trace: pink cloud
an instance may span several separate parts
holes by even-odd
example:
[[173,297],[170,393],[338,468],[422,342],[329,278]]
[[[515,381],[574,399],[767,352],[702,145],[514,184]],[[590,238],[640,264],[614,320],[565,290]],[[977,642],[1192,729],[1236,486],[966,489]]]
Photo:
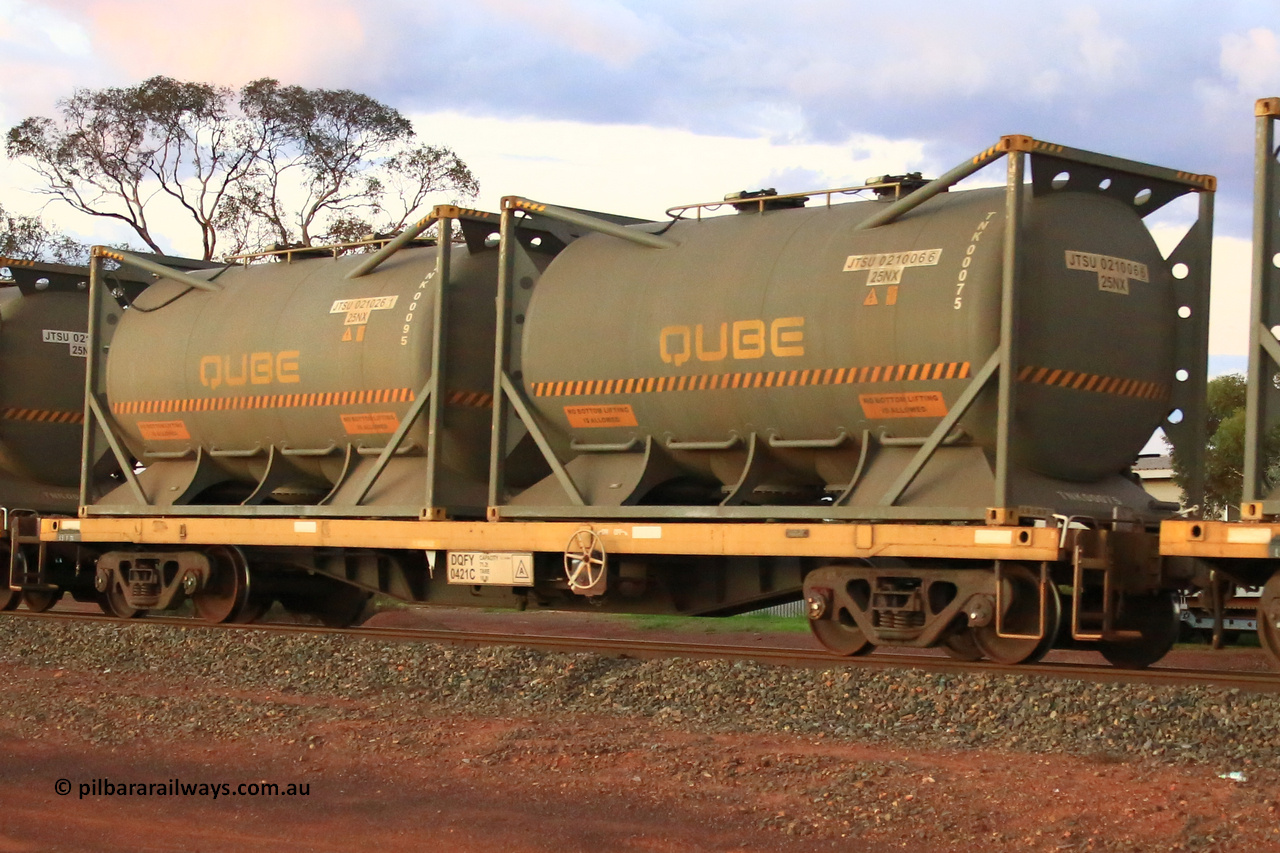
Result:
[[96,53],[127,80],[140,80],[155,74],[235,86],[266,75],[285,82],[319,86],[336,81],[335,73],[365,49],[365,27],[354,5],[344,0],[228,0],[194,5],[170,0],[48,0],[48,5],[58,7],[82,21],[90,33]]

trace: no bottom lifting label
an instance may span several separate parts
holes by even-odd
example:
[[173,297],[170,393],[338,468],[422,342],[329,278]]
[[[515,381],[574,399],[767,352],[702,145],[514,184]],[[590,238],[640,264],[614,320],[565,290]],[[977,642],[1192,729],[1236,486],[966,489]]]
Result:
[[582,406],[564,406],[566,418],[572,428],[634,427],[639,426],[631,406],[626,404],[612,404],[608,405]]
[[878,394],[859,395],[859,402],[867,419],[886,419],[920,417],[944,417],[948,412],[942,392],[902,392]]
[[172,420],[170,421],[137,421],[137,427],[139,432],[146,441],[153,441],[190,440],[191,437],[184,420]]

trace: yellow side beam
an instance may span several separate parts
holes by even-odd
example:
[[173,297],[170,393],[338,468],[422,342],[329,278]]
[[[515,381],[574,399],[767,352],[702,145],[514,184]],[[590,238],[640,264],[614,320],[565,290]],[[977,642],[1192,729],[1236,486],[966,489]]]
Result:
[[1280,536],[1280,523],[1272,524],[1248,522],[1194,521],[1163,521],[1160,532],[1160,554],[1168,556],[1187,556],[1211,559],[1220,558],[1243,559],[1268,559],[1272,557],[1271,546],[1272,540]]
[[1054,561],[1069,557],[1059,545],[1060,530],[1052,528],[1023,528],[912,524],[699,523],[695,522],[661,523],[612,521],[405,521],[307,518],[94,517],[78,519],[45,518],[41,525],[41,540],[115,545],[141,544],[171,546],[228,545],[399,549],[562,552],[576,532],[587,528],[598,533],[609,554],[823,557],[840,558],[911,557],[948,559]]

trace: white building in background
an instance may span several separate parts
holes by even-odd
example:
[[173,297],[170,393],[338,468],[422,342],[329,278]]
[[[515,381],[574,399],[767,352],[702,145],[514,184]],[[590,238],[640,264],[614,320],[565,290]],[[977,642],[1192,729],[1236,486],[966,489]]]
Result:
[[1142,454],[1133,466],[1133,470],[1141,479],[1143,487],[1156,499],[1178,504],[1182,503],[1182,491],[1173,481],[1173,472],[1170,455],[1164,454]]

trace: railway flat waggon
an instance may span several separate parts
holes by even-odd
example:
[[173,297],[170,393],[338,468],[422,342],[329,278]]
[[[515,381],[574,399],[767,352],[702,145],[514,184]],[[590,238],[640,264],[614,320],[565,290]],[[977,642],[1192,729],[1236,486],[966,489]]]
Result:
[[[41,538],[78,548],[110,608],[122,616],[192,601],[209,621],[252,620],[272,599],[336,625],[351,621],[372,591],[418,602],[724,614],[803,596],[818,640],[842,655],[882,646],[942,646],[955,656],[1017,662],[1038,658],[1061,638],[1095,647],[1115,663],[1143,666],[1161,657],[1177,634],[1174,594],[1194,581],[1196,561],[1161,557],[1156,529],[1177,508],[1153,500],[1127,472],[1151,431],[1163,425],[1194,462],[1202,447],[1213,179],[1011,135],[935,180],[887,176],[859,186],[780,196],[772,190],[671,209],[669,223],[636,222],[509,196],[498,214],[445,206],[386,245],[286,252],[217,270],[173,272],[124,252],[96,251],[92,281],[79,518],[46,519]],[[1186,194],[1198,198],[1196,222],[1168,256],[1158,250],[1143,219]],[[122,312],[108,300],[101,266],[109,259],[159,277]],[[1005,166],[1004,187],[964,190],[957,183],[995,163]],[[120,478],[106,482],[91,458],[114,458]]]

